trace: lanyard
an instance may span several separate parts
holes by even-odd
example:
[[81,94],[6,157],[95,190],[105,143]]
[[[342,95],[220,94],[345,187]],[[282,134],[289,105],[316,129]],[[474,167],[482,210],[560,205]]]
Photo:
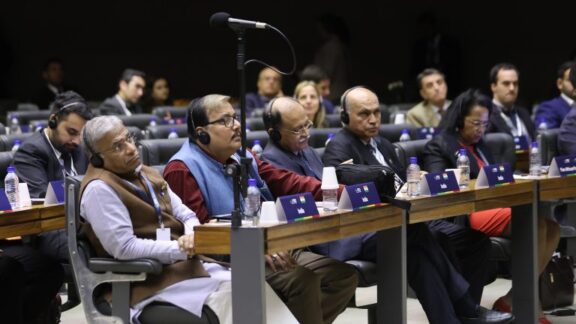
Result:
[[523,126],[521,122],[517,113],[514,113],[516,124],[515,126],[513,122],[512,121],[504,112],[500,112],[501,116],[505,120],[506,124],[510,127],[514,136],[522,136],[523,130]]
[[145,181],[153,201],[155,211],[157,215],[158,219],[159,226],[163,229],[164,227],[160,205],[158,201],[153,187],[151,183],[147,177],[143,174],[141,172],[141,176]]

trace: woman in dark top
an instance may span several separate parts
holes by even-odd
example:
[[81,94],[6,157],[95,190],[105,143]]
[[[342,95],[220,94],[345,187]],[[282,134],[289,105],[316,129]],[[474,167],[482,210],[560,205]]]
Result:
[[145,90],[141,102],[145,113],[151,113],[154,107],[167,106],[172,106],[173,102],[172,98],[170,96],[170,88],[167,79],[163,77],[158,77],[152,76],[147,80]]
[[[470,89],[459,95],[448,109],[440,125],[441,133],[426,144],[423,154],[424,158],[424,170],[431,172],[441,172],[446,169],[458,167],[456,162],[460,148],[466,150],[470,163],[470,179],[477,178],[480,170],[483,166],[494,163],[489,150],[484,144],[482,138],[487,128],[492,110],[492,104],[489,98],[481,94],[476,90]],[[497,236],[510,237],[511,231],[511,208],[496,208],[472,213],[469,218],[471,227],[490,236]],[[539,268],[541,273],[544,269],[558,244],[559,236],[559,228],[558,224],[543,217],[538,217],[538,241]],[[504,296],[499,298],[494,305],[494,308],[503,311],[511,311],[511,290]],[[550,323],[541,313],[539,323]]]

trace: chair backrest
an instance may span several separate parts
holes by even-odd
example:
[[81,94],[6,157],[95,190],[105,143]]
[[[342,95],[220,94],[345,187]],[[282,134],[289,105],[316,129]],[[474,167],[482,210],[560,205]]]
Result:
[[164,139],[168,138],[168,136],[172,128],[175,129],[179,137],[183,138],[188,137],[188,132],[186,124],[179,124],[177,125],[166,125],[148,126],[147,131],[150,139]]
[[2,135],[6,134],[6,128],[4,124],[0,123],[0,135]]
[[408,124],[381,124],[379,128],[379,132],[381,136],[387,139],[393,143],[399,141],[401,134],[403,129],[408,129],[412,139],[418,139],[417,129],[415,126]]
[[162,165],[166,164],[175,153],[180,149],[184,142],[188,140],[187,138],[180,138],[176,139],[154,139],[144,140],[140,141],[139,146],[140,155],[143,164],[150,166],[155,165]]
[[505,133],[489,133],[485,135],[484,140],[485,145],[487,146],[494,160],[493,163],[501,163],[506,162],[510,164],[514,169],[516,161],[515,145],[513,137],[509,134]]
[[329,134],[337,134],[340,130],[342,128],[312,128],[310,134],[309,145],[314,148],[317,148],[324,147]]
[[542,165],[550,165],[552,158],[558,155],[558,151],[557,140],[560,129],[558,128],[556,129],[550,129],[542,131],[541,136],[540,146]]
[[50,114],[50,110],[37,110],[35,111],[8,111],[6,115],[6,120],[7,124],[9,124],[12,116],[17,116],[20,126],[24,125],[28,125],[32,120],[43,120],[47,121]]
[[[22,103],[18,103],[17,108],[18,111],[38,111],[39,109],[38,105],[37,105],[34,103],[29,102],[26,102]],[[43,109],[47,109],[49,107],[42,107]]]
[[247,142],[246,144],[248,148],[251,148],[253,144],[254,140],[260,140],[261,146],[264,148],[268,142],[269,138],[269,136],[267,132],[263,130],[259,130],[261,131],[253,131],[247,132],[246,136]]
[[175,119],[181,119],[185,120],[186,118],[187,111],[186,107],[163,106],[162,106],[157,107],[153,108],[152,113],[153,114],[157,116],[159,120],[163,120],[164,117],[169,113],[172,118]]
[[340,115],[341,114],[328,114],[325,116],[327,123],[328,121],[328,127],[333,128],[341,128],[342,126]]
[[10,151],[6,151],[8,152],[0,152],[0,181],[3,181],[7,173],[7,170],[8,166],[12,164],[14,153]]
[[139,128],[135,126],[126,126],[126,127],[130,134],[134,137],[136,141],[136,146],[141,140],[145,139],[145,133]]
[[325,151],[325,147],[317,147],[319,148],[314,148],[315,151],[318,155],[321,160]]
[[404,169],[406,169],[409,163],[409,158],[414,156],[417,157],[418,163],[422,166],[423,157],[422,153],[423,153],[426,143],[430,140],[426,139],[419,140],[415,140],[402,142],[398,142],[394,143],[395,147],[396,154],[400,163],[401,163]]
[[124,115],[118,116],[123,122],[125,126],[135,126],[141,129],[141,130],[145,130],[148,126],[149,125],[151,120],[155,120],[157,124],[158,123],[159,123],[158,117],[156,115],[150,114],[133,114],[135,115],[128,116]]
[[247,118],[246,123],[247,127],[252,131],[265,130],[265,126],[262,117],[249,117],[251,118]]
[[6,151],[10,151],[12,148],[16,139],[20,139],[22,143],[26,139],[34,134],[35,133],[22,133],[20,134],[19,134],[0,135],[0,152]]

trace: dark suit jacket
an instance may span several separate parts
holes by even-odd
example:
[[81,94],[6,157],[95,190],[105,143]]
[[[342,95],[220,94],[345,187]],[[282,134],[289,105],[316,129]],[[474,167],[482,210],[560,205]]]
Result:
[[[286,151],[281,148],[272,141],[269,141],[266,146],[261,156],[262,160],[272,163],[274,166],[292,171],[298,174],[317,178],[320,181],[322,177],[323,165],[319,157],[312,148],[308,147],[302,151],[306,162],[304,161],[302,156],[295,155],[294,153]],[[307,161],[309,165],[305,165]]]
[[576,108],[572,108],[568,114],[564,119],[560,127],[560,132],[558,136],[558,147],[559,153],[563,155],[576,154]]
[[[63,172],[62,167],[43,132],[38,132],[25,140],[15,154],[13,163],[20,181],[28,184],[31,198],[41,198],[45,197],[48,183],[55,180],[63,180]],[[71,153],[75,168],[78,174],[84,174],[87,167],[88,161],[80,146],[76,150]]]
[[[507,133],[513,136],[512,132],[510,128],[502,117],[499,112],[494,109],[490,117],[490,126],[487,132],[495,133],[500,132]],[[516,106],[515,108],[520,119],[524,124],[532,140],[535,140],[535,130],[534,125],[530,117],[530,114],[525,108]]]
[[[346,128],[340,130],[328,144],[326,148],[322,159],[325,166],[336,166],[347,160],[352,159],[354,164],[373,165],[378,165],[380,164],[371,151],[368,145],[364,144],[358,137]],[[378,148],[384,157],[387,163],[394,171],[400,177],[405,181],[405,171],[398,159],[395,153],[394,146],[386,139],[380,136],[375,137]]]
[[[456,168],[458,154],[461,147],[455,135],[443,132],[426,143],[423,153],[424,158],[423,165],[424,170],[431,172],[442,172],[448,168]],[[485,146],[482,140],[473,146],[476,153],[480,150],[490,164],[494,162],[489,149]],[[477,178],[480,170],[476,160],[468,151],[467,153],[470,163],[470,178]]]
[[[106,99],[99,107],[101,114],[106,115],[125,115],[124,111],[121,104],[115,96]],[[142,108],[138,105],[133,105],[126,103],[128,109],[134,114],[138,114],[142,113]]]
[[570,111],[571,107],[561,95],[555,98],[541,103],[538,107],[535,116],[536,128],[538,122],[543,119],[547,124],[547,128],[550,129],[559,128],[564,118]]

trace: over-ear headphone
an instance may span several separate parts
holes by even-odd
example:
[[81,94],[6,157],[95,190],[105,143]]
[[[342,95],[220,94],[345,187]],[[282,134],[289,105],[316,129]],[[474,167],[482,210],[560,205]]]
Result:
[[194,139],[198,139],[198,141],[204,145],[209,145],[210,141],[211,141],[210,134],[204,131],[197,132],[196,128],[196,124],[194,120],[201,121],[200,126],[206,125],[208,123],[206,114],[202,106],[203,102],[202,98],[195,98],[190,105],[189,114],[189,122],[190,120],[189,129],[189,135]]
[[58,123],[58,119],[59,117],[66,108],[79,104],[79,102],[74,102],[67,104],[62,107],[49,119],[48,124],[49,128],[54,129],[57,127]]
[[347,98],[348,94],[354,90],[359,88],[363,88],[368,89],[366,86],[360,85],[359,86],[355,86],[345,91],[341,97],[341,106],[342,110],[340,116],[342,124],[343,122],[345,125],[349,124],[350,119],[349,116],[347,105]]
[[273,105],[277,98],[273,98],[269,103],[268,107],[263,115],[263,121],[266,129],[271,140],[276,143],[280,142],[281,138],[281,133],[276,127],[280,121],[278,117],[279,114],[273,112]]
[[99,168],[103,168],[104,165],[104,161],[100,154],[95,151],[91,146],[88,140],[85,129],[83,132],[83,140],[86,147],[90,153],[90,163],[95,167]]

